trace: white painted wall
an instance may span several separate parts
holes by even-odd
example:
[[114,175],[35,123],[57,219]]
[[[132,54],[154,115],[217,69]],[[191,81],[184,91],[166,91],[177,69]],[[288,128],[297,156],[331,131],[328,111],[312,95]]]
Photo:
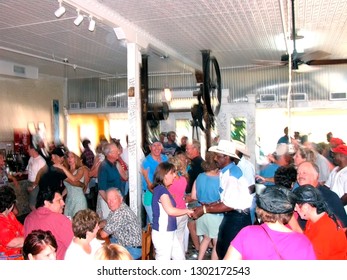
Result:
[[52,120],[52,103],[53,99],[59,100],[60,110],[59,127],[61,140],[65,141],[65,123],[63,115],[65,80],[59,78],[44,76],[40,76],[38,80],[26,79],[0,78],[0,110],[1,114],[0,129],[0,141],[13,141],[13,128],[27,128],[28,122],[34,122],[37,126],[39,122],[45,122],[47,141],[53,141]]

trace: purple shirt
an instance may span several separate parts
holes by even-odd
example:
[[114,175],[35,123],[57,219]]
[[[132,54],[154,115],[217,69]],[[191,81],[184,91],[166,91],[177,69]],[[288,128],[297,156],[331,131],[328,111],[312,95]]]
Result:
[[153,213],[153,224],[152,228],[155,230],[162,232],[163,231],[173,231],[177,229],[177,224],[176,217],[174,216],[169,216],[165,211],[162,205],[159,201],[162,195],[166,194],[169,196],[171,203],[176,208],[176,204],[172,196],[169,192],[166,187],[162,185],[159,185],[154,188],[153,193],[152,205]]
[[[263,224],[264,229],[258,225],[253,225],[243,228],[230,244],[242,255],[242,260],[281,260],[275,248],[276,245],[277,250],[284,260],[315,260],[316,258],[312,245],[308,238],[303,234],[295,232],[281,232],[272,230],[265,224]],[[265,229],[271,237],[271,240],[264,230]]]

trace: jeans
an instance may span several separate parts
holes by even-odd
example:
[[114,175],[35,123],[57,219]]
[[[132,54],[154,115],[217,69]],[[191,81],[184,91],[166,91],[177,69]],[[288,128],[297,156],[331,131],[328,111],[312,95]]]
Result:
[[128,251],[130,253],[134,260],[141,259],[142,253],[142,248],[137,248],[129,246],[124,246]]
[[240,213],[236,211],[231,211],[224,214],[224,217],[221,224],[220,224],[216,248],[219,259],[223,259],[230,245],[230,243],[235,237],[241,229],[251,224],[251,219],[250,214]]
[[256,212],[255,214],[256,208],[256,196],[254,195],[253,197],[252,204],[250,208],[251,221],[253,225],[254,224],[256,219]]
[[[130,254],[134,260],[139,259],[141,258],[142,254],[142,248],[138,248],[130,246],[123,246]],[[119,244],[117,239],[116,238],[111,236],[110,238],[110,242],[115,244]]]
[[145,209],[147,216],[147,222],[146,224],[150,223],[151,225],[153,222],[153,215],[152,206],[150,205],[145,205],[144,202],[144,196],[145,192],[143,192],[142,195],[142,203]]

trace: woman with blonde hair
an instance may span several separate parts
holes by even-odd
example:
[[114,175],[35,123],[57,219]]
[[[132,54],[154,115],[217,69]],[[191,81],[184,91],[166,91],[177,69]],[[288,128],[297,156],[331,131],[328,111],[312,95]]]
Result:
[[100,248],[96,251],[94,258],[96,260],[133,260],[133,259],[129,252],[122,246],[118,244],[112,243],[110,244],[105,244]]
[[294,164],[297,168],[302,162],[306,161],[313,162],[313,164],[316,160],[316,156],[313,150],[307,147],[300,145],[299,145],[293,157],[294,163]]
[[[176,171],[176,176],[168,190],[174,199],[176,204],[176,208],[183,209],[187,208],[184,198],[185,198],[185,192],[188,182],[187,165],[188,167],[188,159],[184,153],[179,153],[174,156],[169,158],[168,162],[172,163],[175,167]],[[188,215],[184,215],[176,217],[177,223],[177,228],[176,232],[177,236],[182,248],[182,249],[185,254],[185,231],[187,226],[188,220]]]
[[69,167],[70,172],[74,178],[74,182],[68,178],[64,180],[64,184],[66,188],[67,193],[65,201],[64,215],[69,217],[73,217],[79,210],[83,210],[88,208],[86,198],[84,194],[85,181],[84,172],[84,166],[81,159],[73,152],[68,152],[67,156],[67,160]]

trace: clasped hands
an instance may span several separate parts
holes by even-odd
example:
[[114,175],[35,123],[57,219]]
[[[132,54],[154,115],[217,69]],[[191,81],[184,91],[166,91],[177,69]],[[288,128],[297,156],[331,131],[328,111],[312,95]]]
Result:
[[191,218],[195,220],[202,216],[204,214],[203,209],[203,207],[201,206],[196,207],[191,209],[192,212],[189,214],[187,215]]

